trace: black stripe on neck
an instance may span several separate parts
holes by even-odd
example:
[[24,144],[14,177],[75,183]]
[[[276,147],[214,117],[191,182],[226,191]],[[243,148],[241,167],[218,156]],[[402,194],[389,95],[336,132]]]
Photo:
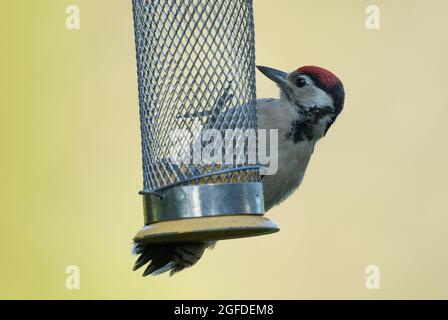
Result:
[[297,107],[298,118],[294,119],[291,123],[291,130],[287,132],[286,136],[285,136],[287,140],[292,140],[295,144],[306,140],[310,141],[317,138],[315,135],[316,133],[315,129],[321,119],[326,116],[335,114],[331,107],[318,107],[316,106],[307,110],[302,105]]

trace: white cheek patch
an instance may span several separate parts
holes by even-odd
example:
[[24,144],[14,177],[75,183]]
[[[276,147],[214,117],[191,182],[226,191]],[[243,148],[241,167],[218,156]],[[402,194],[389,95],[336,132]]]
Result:
[[319,88],[315,87],[314,88],[314,97],[313,99],[315,103],[315,105],[325,107],[332,106],[333,104],[333,98],[329,95],[323,90]]
[[319,107],[324,107],[333,106],[333,98],[324,91],[316,86],[315,85],[312,79],[307,76],[305,76],[308,86],[302,89],[297,89],[298,91],[296,96],[299,103],[303,106],[307,108],[312,108],[316,106]]

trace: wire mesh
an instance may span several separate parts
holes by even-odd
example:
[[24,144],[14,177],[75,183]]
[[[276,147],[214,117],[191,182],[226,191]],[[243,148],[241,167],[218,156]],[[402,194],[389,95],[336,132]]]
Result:
[[[232,164],[215,163],[204,165],[181,163],[174,163],[170,159],[174,149],[191,150],[191,138],[199,135],[207,128],[217,129],[224,137],[226,130],[235,129],[246,131],[257,128],[255,83],[255,60],[253,7],[252,0],[133,0],[141,124],[144,180],[144,192],[154,192],[176,185],[259,182],[258,167],[236,162]],[[245,136],[235,139],[235,150],[242,146],[246,160],[250,158],[250,150],[245,145],[247,140]],[[174,132],[178,139],[173,139]]]

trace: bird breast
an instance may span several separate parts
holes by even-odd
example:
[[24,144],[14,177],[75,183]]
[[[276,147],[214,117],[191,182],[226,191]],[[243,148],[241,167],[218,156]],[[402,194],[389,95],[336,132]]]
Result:
[[[311,156],[314,150],[315,141],[306,140],[296,143],[292,140],[286,138],[288,133],[292,128],[292,124],[298,116],[297,111],[291,105],[280,100],[272,99],[257,100],[258,120],[259,129],[274,129],[278,130],[278,171],[273,175],[268,175],[263,177],[263,183],[265,206],[266,211],[281,202],[299,187],[302,181]],[[267,150],[270,150],[268,146]]]

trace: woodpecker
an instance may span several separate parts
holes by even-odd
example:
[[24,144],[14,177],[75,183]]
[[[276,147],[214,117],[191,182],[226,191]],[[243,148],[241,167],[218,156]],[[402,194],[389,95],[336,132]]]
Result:
[[[258,70],[277,84],[280,90],[280,99],[263,99],[257,100],[258,127],[262,129],[277,129],[279,138],[278,145],[278,170],[276,174],[263,176],[262,181],[264,193],[264,202],[266,211],[281,203],[299,187],[301,183],[317,142],[325,136],[343,109],[345,97],[345,91],[342,83],[336,75],[326,69],[316,66],[304,66],[288,74],[279,70],[258,65]],[[183,243],[148,245],[134,244],[133,253],[140,256],[134,265],[134,271],[149,264],[142,275],[158,275],[165,272],[170,271],[171,275],[197,263],[206,249],[214,247],[215,242],[200,242],[196,243]]]

